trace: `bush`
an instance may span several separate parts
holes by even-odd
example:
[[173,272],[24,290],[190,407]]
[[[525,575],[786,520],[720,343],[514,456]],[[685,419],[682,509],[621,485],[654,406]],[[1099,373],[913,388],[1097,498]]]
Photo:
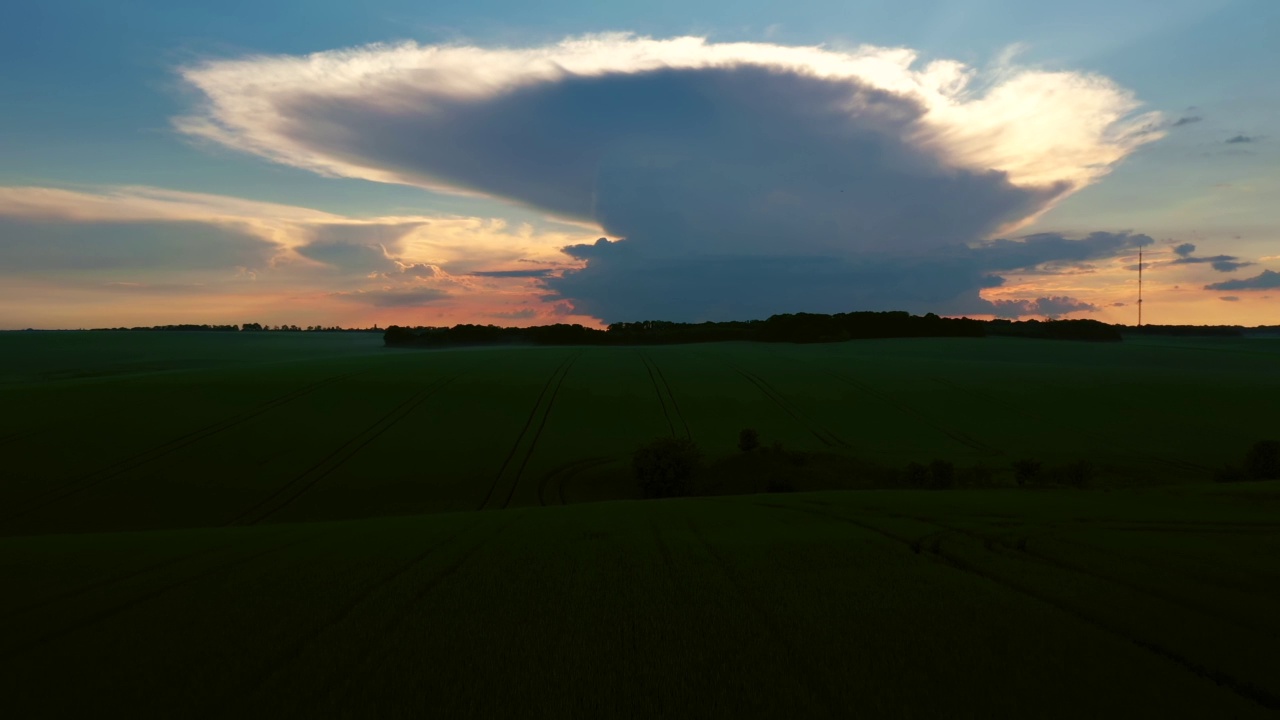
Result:
[[647,498],[658,498],[691,495],[693,478],[701,463],[701,454],[696,444],[687,439],[665,437],[654,441],[636,450],[632,457],[633,470],[643,496]]
[[923,487],[927,486],[930,480],[930,473],[929,468],[919,463],[913,462],[907,465],[905,471],[905,478],[906,484],[910,487]]
[[1256,480],[1263,480],[1280,479],[1280,441],[1271,440],[1269,441],[1260,441],[1254,444],[1247,453],[1245,463],[1245,470],[1250,477]]
[[739,434],[738,447],[742,452],[750,452],[760,447],[760,442],[758,433],[755,429],[747,428],[741,430]]
[[953,487],[955,483],[955,467],[953,463],[945,460],[935,459],[929,464],[929,487],[933,489],[949,489]]
[[1021,459],[1013,463],[1014,478],[1019,486],[1033,483],[1040,478],[1043,468],[1042,463],[1036,460],[1028,459]]
[[1065,465],[1059,472],[1062,482],[1067,485],[1074,487],[1083,487],[1091,482],[1096,474],[1093,465],[1086,461],[1081,460]]

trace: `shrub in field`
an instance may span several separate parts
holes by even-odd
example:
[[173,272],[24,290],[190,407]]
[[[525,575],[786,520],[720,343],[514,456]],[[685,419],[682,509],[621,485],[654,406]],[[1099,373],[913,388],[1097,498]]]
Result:
[[953,463],[945,460],[935,459],[929,464],[929,487],[933,489],[949,489],[955,486],[955,467]]
[[1040,478],[1043,468],[1042,463],[1036,460],[1030,459],[1021,459],[1013,463],[1013,468],[1015,480],[1019,486],[1030,484],[1034,482]]
[[701,464],[701,454],[696,444],[689,439],[664,437],[654,441],[636,450],[632,457],[633,470],[643,496],[649,498],[675,497],[691,494],[694,475]]
[[1060,469],[1058,473],[1061,482],[1066,485],[1073,487],[1083,487],[1093,480],[1096,473],[1094,466],[1087,461],[1082,460],[1067,464]]
[[754,429],[748,428],[740,430],[738,442],[738,448],[743,452],[750,452],[760,447],[759,433]]
[[1257,442],[1251,447],[1246,456],[1245,469],[1249,476],[1256,480],[1263,480],[1280,479],[1280,441],[1270,440]]
[[927,486],[930,481],[930,472],[928,467],[920,463],[912,462],[906,466],[904,474],[904,479],[907,486],[911,487],[922,488]]

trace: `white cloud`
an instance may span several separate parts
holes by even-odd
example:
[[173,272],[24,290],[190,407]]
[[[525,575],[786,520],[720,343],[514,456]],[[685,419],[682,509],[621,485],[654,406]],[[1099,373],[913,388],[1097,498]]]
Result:
[[1043,187],[1063,182],[1077,189],[1097,179],[1138,146],[1157,137],[1158,114],[1132,115],[1139,105],[1130,92],[1097,75],[1014,67],[1010,55],[986,76],[956,61],[940,60],[922,65],[913,49],[864,46],[849,50],[756,43],[713,43],[695,36],[660,40],[623,34],[578,37],[536,48],[487,48],[459,45],[378,45],[299,56],[262,56],[210,61],[181,69],[182,77],[204,95],[204,103],[193,113],[175,120],[180,131],[281,162],[329,174],[466,192],[477,190],[433,175],[429,166],[410,172],[314,142],[302,126],[335,121],[320,115],[298,115],[298,108],[318,100],[361,104],[370,115],[443,113],[458,103],[491,99],[571,78],[598,78],[680,70],[730,69],[751,66],[812,77],[835,85],[852,83],[892,93],[919,103],[923,111],[910,128],[913,141],[932,148],[954,167],[1007,172],[1015,185]]

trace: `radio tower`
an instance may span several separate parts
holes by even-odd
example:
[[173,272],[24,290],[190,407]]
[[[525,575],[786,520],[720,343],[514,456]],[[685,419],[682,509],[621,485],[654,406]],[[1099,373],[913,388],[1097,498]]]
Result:
[[1143,251],[1141,247],[1139,249],[1138,278],[1139,282],[1138,293],[1138,298],[1137,302],[1138,306],[1138,327],[1142,327],[1142,308],[1143,300],[1142,296],[1143,276]]

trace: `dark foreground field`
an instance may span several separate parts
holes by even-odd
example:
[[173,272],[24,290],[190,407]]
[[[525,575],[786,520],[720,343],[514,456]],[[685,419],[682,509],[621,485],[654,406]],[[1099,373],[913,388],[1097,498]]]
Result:
[[[178,337],[106,334],[0,335],[0,451],[0,695],[6,716],[581,716],[1264,716],[1280,709],[1280,482],[1211,484],[1212,469],[1238,459],[1252,440],[1276,435],[1280,355],[1271,341],[1144,341],[1105,346],[1013,340],[872,341],[813,347],[732,345],[644,348],[386,351],[371,336]],[[713,462],[733,460],[742,426],[797,450],[891,466],[937,458],[993,468],[988,489],[807,492],[637,502],[625,459],[637,444],[662,435],[692,437]],[[1099,470],[1086,489],[1016,488],[1007,465],[1020,457],[1090,460]]]

